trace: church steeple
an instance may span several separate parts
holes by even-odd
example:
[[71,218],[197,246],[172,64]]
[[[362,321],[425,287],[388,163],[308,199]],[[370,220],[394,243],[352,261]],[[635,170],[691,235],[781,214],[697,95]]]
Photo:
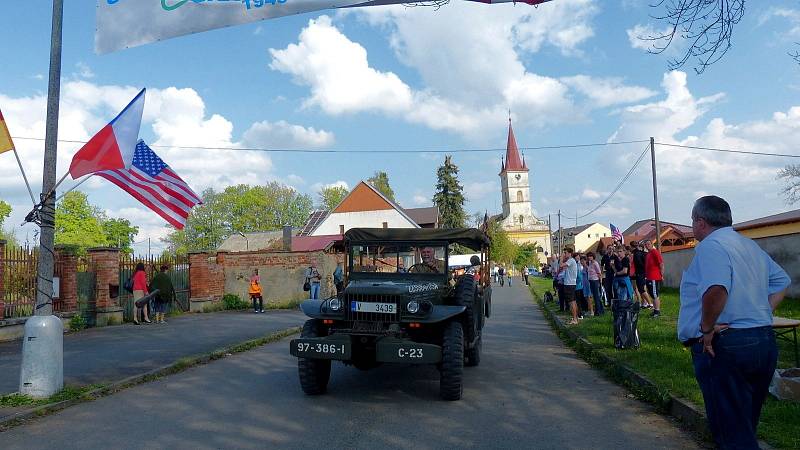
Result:
[[509,119],[509,124],[507,146],[505,161],[503,168],[503,171],[513,171],[528,172],[528,168],[524,162],[524,159],[520,157],[520,153],[516,142],[510,116]]

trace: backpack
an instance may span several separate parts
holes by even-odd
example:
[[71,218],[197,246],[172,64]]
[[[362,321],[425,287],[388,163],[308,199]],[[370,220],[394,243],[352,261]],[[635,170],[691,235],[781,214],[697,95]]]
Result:
[[132,293],[133,293],[133,281],[132,277],[130,277],[123,283],[123,287],[127,292]]

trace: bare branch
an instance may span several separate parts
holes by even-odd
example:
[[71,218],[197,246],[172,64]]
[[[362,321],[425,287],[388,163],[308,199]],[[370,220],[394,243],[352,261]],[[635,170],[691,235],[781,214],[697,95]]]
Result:
[[665,33],[639,38],[654,43],[650,53],[658,54],[663,53],[677,39],[689,42],[689,47],[681,57],[669,61],[669,67],[674,70],[682,67],[691,59],[697,59],[695,71],[699,74],[704,72],[706,68],[720,60],[732,46],[733,27],[743,18],[745,0],[658,0],[651,8],[665,11],[661,15],[651,16],[655,20],[669,23],[669,28]]
[[786,179],[786,185],[781,189],[780,193],[786,197],[785,202],[790,205],[800,201],[800,165],[788,165],[784,168],[779,170],[776,179]]

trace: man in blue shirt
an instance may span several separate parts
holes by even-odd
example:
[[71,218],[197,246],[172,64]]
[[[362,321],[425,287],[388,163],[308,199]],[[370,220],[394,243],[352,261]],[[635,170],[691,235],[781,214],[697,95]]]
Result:
[[695,249],[695,256],[682,277],[680,291],[681,303],[678,322],[678,337],[686,346],[691,346],[695,375],[704,397],[709,424],[713,437],[720,448],[758,448],[756,431],[762,406],[777,363],[777,348],[772,327],[772,312],[780,303],[791,280],[783,269],[753,241],[733,231],[730,207],[726,201],[716,196],[704,196],[695,202],[692,212],[692,224],[695,238],[700,242]]
[[578,317],[576,301],[576,286],[578,274],[578,268],[573,256],[573,251],[569,248],[565,248],[563,251],[562,262],[560,267],[564,272],[564,297],[566,305],[569,305],[573,318],[568,324],[575,325],[578,323]]

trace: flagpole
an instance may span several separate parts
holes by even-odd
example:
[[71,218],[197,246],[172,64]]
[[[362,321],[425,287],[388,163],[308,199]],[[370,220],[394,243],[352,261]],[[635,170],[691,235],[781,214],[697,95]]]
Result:
[[62,199],[65,195],[74,190],[90,179],[93,175],[93,174],[88,175],[79,182],[64,192],[56,198],[56,202],[57,202]]
[[19,393],[41,398],[51,396],[63,388],[63,326],[61,320],[53,314],[53,297],[55,210],[54,183],[56,177],[58,129],[62,50],[63,0],[53,0],[50,61],[48,88],[45,147],[43,162],[40,232],[40,247],[37,274],[36,305],[33,316],[25,323],[20,374]]
[[20,169],[28,191],[34,206],[36,205],[35,197],[34,196],[22,164],[15,147],[12,147],[13,152],[18,163]]

